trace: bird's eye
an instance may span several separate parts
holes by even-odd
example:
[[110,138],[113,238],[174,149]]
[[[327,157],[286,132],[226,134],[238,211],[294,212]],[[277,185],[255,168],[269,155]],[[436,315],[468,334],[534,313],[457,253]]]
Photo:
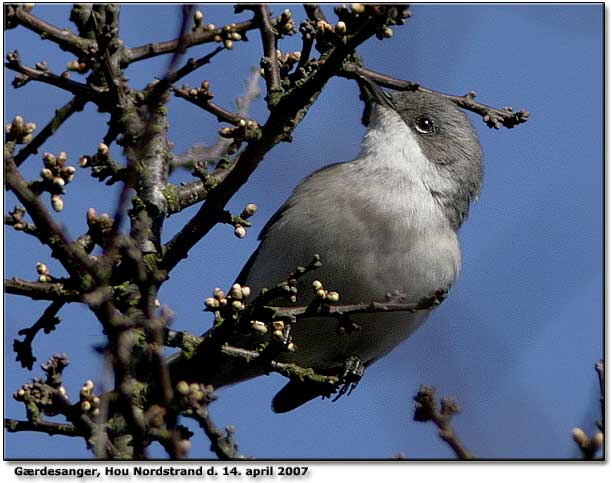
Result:
[[415,127],[419,132],[424,133],[430,133],[434,131],[435,127],[434,121],[427,117],[422,116],[417,118],[415,122]]

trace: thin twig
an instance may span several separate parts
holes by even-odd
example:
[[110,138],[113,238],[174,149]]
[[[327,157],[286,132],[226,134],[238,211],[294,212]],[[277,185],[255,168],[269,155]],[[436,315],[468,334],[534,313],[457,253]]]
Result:
[[90,87],[86,84],[77,82],[63,76],[59,76],[47,71],[42,71],[23,65],[20,61],[19,55],[17,51],[13,51],[8,54],[8,61],[3,65],[12,70],[18,72],[27,76],[27,81],[33,80],[54,86],[67,91],[77,96],[90,100],[99,106],[103,106],[104,94]]
[[[151,43],[136,47],[127,50],[125,57],[128,64],[161,55],[175,52],[181,42],[179,38],[155,43]],[[182,37],[182,48],[187,49],[193,46],[216,41],[215,37],[223,33],[222,28],[218,28],[212,31],[199,30],[189,33]],[[248,20],[237,24],[231,31],[241,33],[254,29],[258,27],[254,20]]]
[[439,437],[449,445],[459,459],[464,460],[471,460],[476,458],[462,443],[450,423],[452,417],[460,412],[459,406],[456,400],[452,398],[443,398],[439,408],[435,395],[435,388],[423,385],[417,394],[414,398],[416,402],[416,406],[414,414],[414,420],[421,422],[432,421],[439,429]]
[[95,277],[97,273],[97,268],[89,259],[82,247],[71,242],[63,230],[55,221],[41,201],[28,187],[27,183],[22,177],[16,165],[11,157],[5,157],[5,181],[7,186],[17,197],[23,205],[38,228],[41,235],[47,242],[55,257],[61,262],[71,276],[74,276],[76,280],[84,281],[83,277],[87,274]]
[[269,104],[274,100],[271,95],[282,90],[280,72],[277,56],[276,34],[272,26],[270,19],[270,12],[267,4],[261,4],[254,7],[255,17],[261,33],[261,37],[264,50],[264,56],[262,61],[267,88],[267,97]]
[[40,35],[42,39],[50,40],[58,45],[61,49],[72,53],[77,56],[81,56],[91,48],[95,48],[96,43],[89,39],[83,38],[73,33],[68,29],[61,29],[42,20],[27,11],[21,7],[14,7],[13,14],[11,19],[22,25],[32,31]]
[[87,98],[75,97],[63,106],[57,109],[54,116],[44,128],[24,147],[15,155],[14,160],[17,166],[20,166],[31,154],[35,154],[48,138],[55,134],[61,125],[73,114],[82,110],[84,106],[87,102]]
[[529,116],[529,112],[523,109],[515,112],[512,108],[508,107],[501,109],[496,108],[474,101],[476,94],[471,92],[463,96],[459,96],[451,95],[429,89],[412,82],[395,78],[354,64],[347,64],[339,75],[349,78],[353,78],[362,75],[374,81],[382,86],[397,90],[404,91],[404,90],[431,93],[450,100],[460,107],[483,116],[483,120],[489,127],[498,128],[502,125],[508,128],[511,128],[519,124],[526,122]]

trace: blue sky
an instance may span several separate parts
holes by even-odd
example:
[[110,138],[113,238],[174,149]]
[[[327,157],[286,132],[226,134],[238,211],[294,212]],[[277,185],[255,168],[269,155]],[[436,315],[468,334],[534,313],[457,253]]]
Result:
[[[440,395],[456,395],[464,410],[453,422],[466,446],[482,458],[571,458],[579,456],[569,432],[577,424],[592,433],[599,411],[599,392],[593,364],[603,355],[603,5],[535,5],[414,5],[412,18],[387,41],[372,40],[358,49],[369,68],[456,95],[476,90],[482,103],[528,109],[532,114],[529,122],[511,130],[489,130],[476,115],[470,115],[479,133],[485,156],[485,187],[460,233],[464,256],[462,275],[448,298],[419,331],[370,369],[352,395],[335,403],[319,399],[289,414],[273,415],[269,400],[285,381],[280,375],[259,378],[222,391],[210,411],[218,425],[235,425],[241,453],[259,458],[387,458],[400,452],[411,458],[448,458],[454,455],[437,437],[434,425],[412,422],[413,397],[421,383],[436,386]],[[257,244],[256,233],[306,174],[331,162],[349,160],[356,156],[363,131],[357,86],[345,79],[333,79],[295,132],[293,143],[276,146],[229,207],[238,212],[250,201],[259,206],[247,239],[237,240],[228,226],[219,226],[196,247],[163,288],[159,298],[176,312],[174,328],[199,333],[209,327],[211,317],[201,312],[203,300],[215,286],[228,287]],[[99,325],[83,306],[73,305],[61,311],[64,321],[53,334],[38,336],[34,350],[40,364],[55,352],[67,352],[73,362],[64,373],[69,394],[76,398],[80,386],[88,377],[108,386],[102,363],[91,347],[103,340]],[[250,41],[216,57],[211,65],[187,78],[193,86],[208,78],[219,104],[229,107],[261,55],[259,36],[253,32]],[[23,417],[23,409],[9,395],[32,375],[15,363],[11,344],[18,330],[33,323],[47,305],[12,296],[5,296],[5,417]],[[122,11],[122,36],[129,47],[174,37],[180,12],[177,5],[126,5]],[[116,190],[103,188],[84,171],[79,171],[65,198],[66,207],[59,217],[74,237],[85,231],[86,208],[113,212]],[[90,106],[69,121],[40,151],[66,151],[73,166],[82,154],[93,152],[105,132],[106,120]],[[5,120],[21,114],[41,127],[70,96],[54,88],[31,83],[16,92],[5,82]],[[171,139],[178,153],[196,143],[215,142],[217,120],[181,100],[170,101]],[[23,433],[5,435],[5,457],[89,458],[81,440]],[[35,279],[35,262],[44,260],[58,276],[62,271],[38,241],[5,230],[5,275]],[[71,56],[22,28],[5,32],[5,49],[17,48],[27,65],[46,58],[52,71],[61,72]],[[135,88],[164,72],[167,58],[155,58],[130,67],[126,73]],[[35,7],[34,13],[57,25],[68,26],[69,5]],[[207,21],[220,25],[248,15],[233,16],[229,6],[202,6]],[[199,433],[193,440],[192,457],[212,458],[207,439]],[[168,239],[192,213],[193,209],[166,222]],[[34,179],[43,164],[38,157],[27,160],[22,171]],[[260,100],[252,106],[252,118],[265,120],[265,104]],[[281,42],[282,51],[299,50],[298,36]],[[213,49],[208,45],[196,47],[189,55],[197,57]],[[13,196],[5,196],[5,210],[15,205]],[[294,5],[295,16],[303,18],[301,7]],[[154,447],[152,455],[162,457],[164,452]],[[275,5],[272,12],[280,13],[285,6]]]

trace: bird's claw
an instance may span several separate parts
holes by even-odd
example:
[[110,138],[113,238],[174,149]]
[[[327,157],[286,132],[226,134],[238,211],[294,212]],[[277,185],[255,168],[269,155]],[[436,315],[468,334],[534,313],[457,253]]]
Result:
[[339,385],[339,389],[335,397],[331,402],[336,402],[341,397],[346,394],[349,396],[355,388],[361,379],[365,371],[365,367],[359,357],[353,355],[347,358],[344,363],[344,370],[340,377]]

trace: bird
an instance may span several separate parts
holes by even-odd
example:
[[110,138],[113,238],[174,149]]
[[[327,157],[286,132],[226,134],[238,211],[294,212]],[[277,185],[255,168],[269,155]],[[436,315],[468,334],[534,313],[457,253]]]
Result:
[[[462,257],[458,231],[468,214],[471,203],[478,198],[483,179],[483,155],[476,131],[467,116],[449,99],[431,92],[417,90],[388,92],[366,76],[358,76],[357,81],[366,106],[362,120],[366,126],[359,153],[354,160],[330,164],[306,177],[264,227],[259,236],[260,243],[237,278],[238,286],[246,287],[255,294],[284,280],[299,266],[307,264],[316,254],[322,266],[298,279],[294,303],[299,306],[312,303],[314,286],[332,290],[346,304],[384,303],[394,297],[405,303],[415,303],[434,294],[448,291],[459,275]],[[278,353],[275,360],[313,369],[319,374],[342,374],[348,380],[357,381],[367,367],[387,354],[420,327],[432,311],[428,309],[414,312],[364,313],[350,315],[354,330],[338,331],[338,321],[328,317],[304,316],[291,326],[290,339],[296,350]],[[188,361],[179,354],[169,364],[173,380],[196,379],[218,388],[264,374],[265,368],[229,360],[215,366],[201,356]],[[323,394],[320,385],[311,382],[291,379],[272,399],[272,409],[279,413],[290,411]],[[265,336],[235,335],[230,344],[253,349]],[[286,299],[277,304],[290,304]]]

